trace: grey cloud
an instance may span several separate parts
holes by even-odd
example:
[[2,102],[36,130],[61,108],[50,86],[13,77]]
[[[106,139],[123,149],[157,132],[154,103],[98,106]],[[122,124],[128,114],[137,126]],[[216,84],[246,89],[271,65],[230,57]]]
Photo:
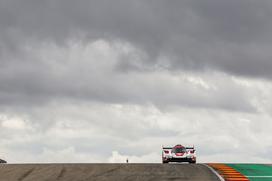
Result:
[[[48,103],[56,101],[73,101],[73,100],[128,104],[153,104],[159,107],[175,106],[196,107],[223,109],[234,111],[253,111],[255,109],[247,99],[247,95],[243,95],[244,88],[234,83],[228,78],[224,77],[216,79],[211,75],[202,79],[208,83],[197,83],[191,82],[185,77],[195,76],[193,73],[180,72],[176,75],[166,70],[153,70],[150,72],[133,72],[116,71],[116,66],[120,66],[120,59],[124,56],[133,61],[140,61],[143,55],[136,49],[122,42],[109,42],[103,40],[87,43],[87,44],[75,41],[69,45],[64,47],[51,43],[46,43],[42,45],[37,44],[31,45],[24,44],[21,48],[20,56],[14,58],[7,56],[0,69],[0,83],[1,87],[0,94],[1,104],[13,106],[41,106]],[[211,84],[212,89],[202,84]],[[225,84],[219,84],[223,79]],[[197,77],[202,77],[201,73]],[[231,99],[236,96],[236,100]]]
[[169,2],[161,1],[100,1],[41,1],[26,0],[22,1],[1,1],[0,36],[3,42],[9,42],[13,47],[20,46],[20,42],[11,42],[13,36],[22,36],[23,41],[28,40],[24,38],[50,39],[57,42],[65,42],[71,38],[79,38],[83,33],[82,39],[86,41],[103,37],[109,39],[123,39],[130,42],[136,46],[147,52],[150,57],[144,62],[148,66],[154,66],[158,63],[157,58],[162,55],[170,57],[169,62],[169,69],[194,69],[198,70],[209,69],[217,69],[239,75],[270,78],[271,61],[270,60],[271,38],[270,34],[272,26],[271,15],[271,3],[268,1],[219,1],[215,0],[195,1],[173,1]]

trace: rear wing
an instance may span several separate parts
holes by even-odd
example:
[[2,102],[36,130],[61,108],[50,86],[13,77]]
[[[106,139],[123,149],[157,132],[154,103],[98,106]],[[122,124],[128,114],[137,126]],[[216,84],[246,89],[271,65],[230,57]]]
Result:
[[166,147],[162,146],[163,151],[164,150],[168,150],[174,148],[172,147]]
[[[195,147],[193,146],[185,146],[185,148],[186,150],[191,152],[194,153],[195,151]],[[168,151],[166,150],[170,151],[174,148],[173,147],[163,146],[162,145],[162,150],[165,150]]]
[[194,150],[195,149],[194,146],[190,146],[192,147],[184,147],[187,149],[193,149]]
[[[195,147],[193,146],[186,146],[185,149],[195,149]],[[162,149],[167,149],[168,150],[169,149],[173,149],[173,147],[168,147],[162,146]]]

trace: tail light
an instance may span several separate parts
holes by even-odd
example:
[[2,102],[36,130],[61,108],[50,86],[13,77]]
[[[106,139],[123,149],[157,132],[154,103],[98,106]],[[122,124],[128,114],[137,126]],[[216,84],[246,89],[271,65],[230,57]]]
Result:
[[190,153],[194,153],[195,151],[196,150],[192,150],[191,152],[190,150]]
[[169,151],[168,150],[164,150],[164,153],[169,154]]

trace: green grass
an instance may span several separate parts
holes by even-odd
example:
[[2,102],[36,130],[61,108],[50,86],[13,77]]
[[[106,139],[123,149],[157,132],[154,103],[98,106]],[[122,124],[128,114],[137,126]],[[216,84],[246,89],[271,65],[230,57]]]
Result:
[[[272,166],[260,164],[225,164],[233,168],[241,173],[246,176],[249,176],[248,178],[251,181],[272,181],[272,171]],[[271,177],[265,177],[267,176],[271,176]],[[251,176],[253,176],[253,177],[250,177]]]

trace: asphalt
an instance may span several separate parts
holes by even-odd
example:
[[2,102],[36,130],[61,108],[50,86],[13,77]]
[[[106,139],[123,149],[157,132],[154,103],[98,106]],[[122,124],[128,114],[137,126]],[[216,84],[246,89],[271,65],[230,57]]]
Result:
[[202,164],[0,164],[0,181],[99,181],[169,181],[211,181],[218,181],[218,178],[209,168]]

